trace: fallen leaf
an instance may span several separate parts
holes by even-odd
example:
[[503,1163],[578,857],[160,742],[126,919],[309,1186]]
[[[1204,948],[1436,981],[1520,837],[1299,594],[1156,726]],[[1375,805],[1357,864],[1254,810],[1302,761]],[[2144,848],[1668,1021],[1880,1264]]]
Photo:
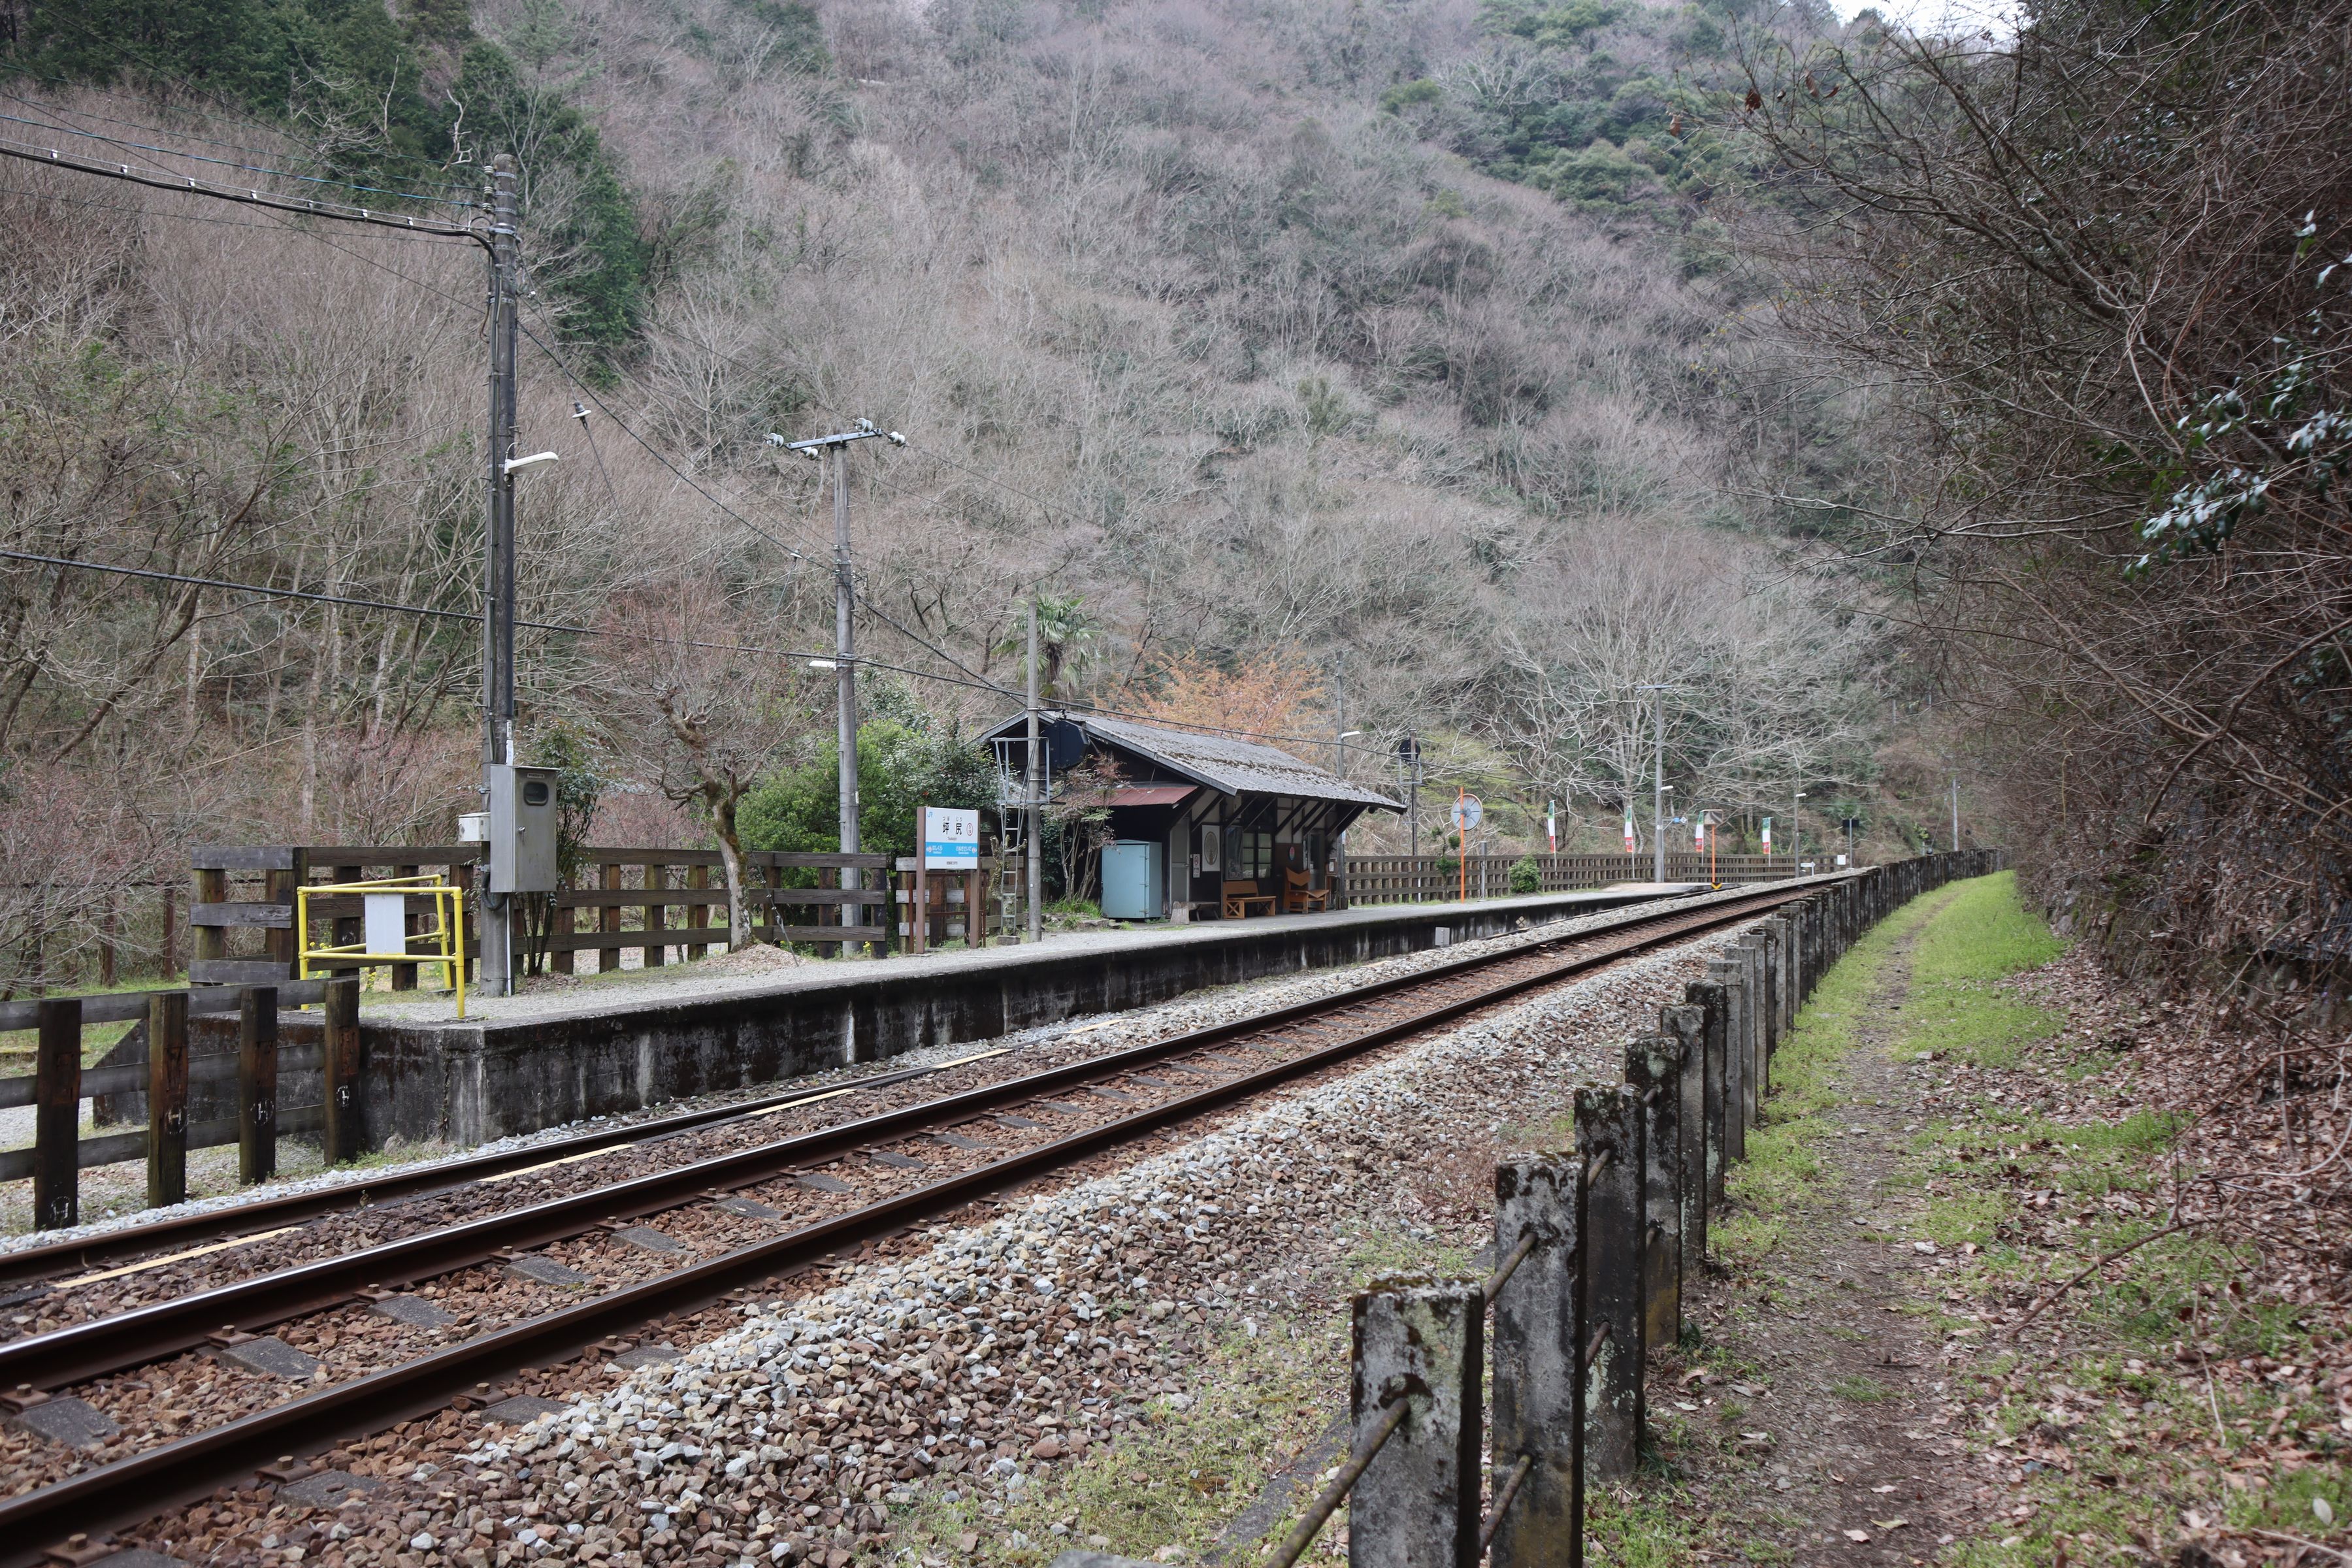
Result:
[[1874,1486],[1871,1489],[1874,1493],[1884,1494],[1892,1492],[1897,1489],[1890,1483]]
[[1868,1543],[1872,1538],[1864,1530],[1849,1529],[1842,1531],[1845,1538],[1856,1543]]
[[1906,1519],[1899,1517],[1888,1520],[1873,1520],[1873,1524],[1883,1530],[1891,1531],[1906,1527],[1908,1522]]

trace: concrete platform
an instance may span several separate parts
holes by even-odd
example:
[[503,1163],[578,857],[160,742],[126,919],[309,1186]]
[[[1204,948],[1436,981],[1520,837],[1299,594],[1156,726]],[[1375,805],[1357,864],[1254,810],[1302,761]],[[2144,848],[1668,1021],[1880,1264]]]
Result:
[[1650,885],[1460,903],[1384,906],[1350,911],[1056,935],[1037,945],[829,962],[765,974],[648,980],[469,1002],[467,1020],[455,1021],[447,1000],[389,1003],[371,998],[362,1016],[369,1139],[377,1143],[391,1134],[469,1145],[597,1115],[628,1112],[683,1097],[759,1084],[930,1046],[993,1037],[1076,1016],[1150,1005],[1202,988],[1381,958],[1509,931],[1522,921],[1541,922],[1703,889],[1686,884]]

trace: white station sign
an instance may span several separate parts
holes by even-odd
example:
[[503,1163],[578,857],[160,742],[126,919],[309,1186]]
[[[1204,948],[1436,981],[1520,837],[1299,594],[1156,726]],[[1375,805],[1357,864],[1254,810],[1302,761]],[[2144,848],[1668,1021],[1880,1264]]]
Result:
[[979,868],[979,814],[976,810],[924,807],[923,812],[923,862],[926,871],[974,871]]

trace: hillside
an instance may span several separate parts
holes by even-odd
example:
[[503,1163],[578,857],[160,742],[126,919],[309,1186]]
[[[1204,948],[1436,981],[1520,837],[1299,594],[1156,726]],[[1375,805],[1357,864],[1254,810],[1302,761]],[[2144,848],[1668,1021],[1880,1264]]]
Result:
[[[1586,840],[1612,840],[1625,782],[1647,772],[1640,686],[1668,683],[1669,774],[1725,812],[1769,811],[1801,773],[1835,812],[1872,789],[1887,677],[1866,581],[1822,578],[1748,497],[1825,439],[1790,410],[1795,372],[1736,325],[1748,285],[1706,258],[1705,179],[1659,131],[1676,69],[1720,22],[1707,10],[1478,11],[1459,3],[1067,5],[945,0],[919,10],[735,1],[419,4],[35,6],[9,89],[24,134],[119,147],[162,169],[197,155],[322,180],[464,193],[494,150],[519,151],[528,171],[525,442],[564,455],[523,496],[525,616],[602,633],[525,637],[526,729],[573,728],[600,750],[614,833],[662,831],[622,714],[658,673],[626,640],[686,635],[782,650],[830,646],[830,517],[813,471],[763,444],[868,416],[911,444],[855,465],[860,617],[880,707],[919,725],[1001,711],[1009,624],[1034,586],[1066,606],[1065,695],[1127,708],[1181,699],[1184,674],[1291,671],[1289,704],[1253,723],[1306,747],[1355,728],[1349,769],[1374,777],[1397,735],[1423,733],[1439,792],[1461,780],[1523,807],[1559,798]],[[1,192],[11,549],[459,611],[478,603],[481,261],[473,247],[226,210],[198,199],[21,166]],[[468,788],[476,656],[463,623],[10,563],[0,578],[1,733],[28,844],[126,842],[131,863],[167,865],[189,836],[352,841],[443,832]],[[826,685],[790,660],[765,669],[762,700],[796,714],[767,760],[808,763],[829,732]],[[1498,113],[1476,86],[1509,59],[1541,66],[1543,123]],[[95,770],[132,781],[126,793],[46,789]]]

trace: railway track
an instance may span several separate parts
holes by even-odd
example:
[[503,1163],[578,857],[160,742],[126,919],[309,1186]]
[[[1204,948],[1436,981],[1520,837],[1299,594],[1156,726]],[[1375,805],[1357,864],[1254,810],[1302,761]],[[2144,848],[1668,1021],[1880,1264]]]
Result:
[[[281,1362],[280,1379],[324,1361],[259,1330],[332,1320],[306,1342],[313,1351],[370,1328],[382,1366],[114,1460],[47,1480],[0,1502],[0,1564],[39,1562],[42,1544],[130,1524],[284,1460],[493,1393],[503,1379],[601,1347],[612,1352],[644,1325],[699,1310],[1064,1170],[1072,1164],[1493,1005],[1640,953],[1746,921],[1814,890],[1809,884],[1623,918],[1215,1026],[445,1226],[0,1344],[0,1403],[35,1411],[51,1395],[170,1361]],[[594,1293],[544,1310],[482,1312],[482,1331],[416,1355],[396,1331],[450,1323],[440,1304],[396,1288],[470,1279],[500,1307],[534,1306],[600,1282],[590,1257],[640,1251],[651,1259]],[[633,1223],[670,1215],[669,1232]],[[773,1110],[729,1111],[747,1122]]]

